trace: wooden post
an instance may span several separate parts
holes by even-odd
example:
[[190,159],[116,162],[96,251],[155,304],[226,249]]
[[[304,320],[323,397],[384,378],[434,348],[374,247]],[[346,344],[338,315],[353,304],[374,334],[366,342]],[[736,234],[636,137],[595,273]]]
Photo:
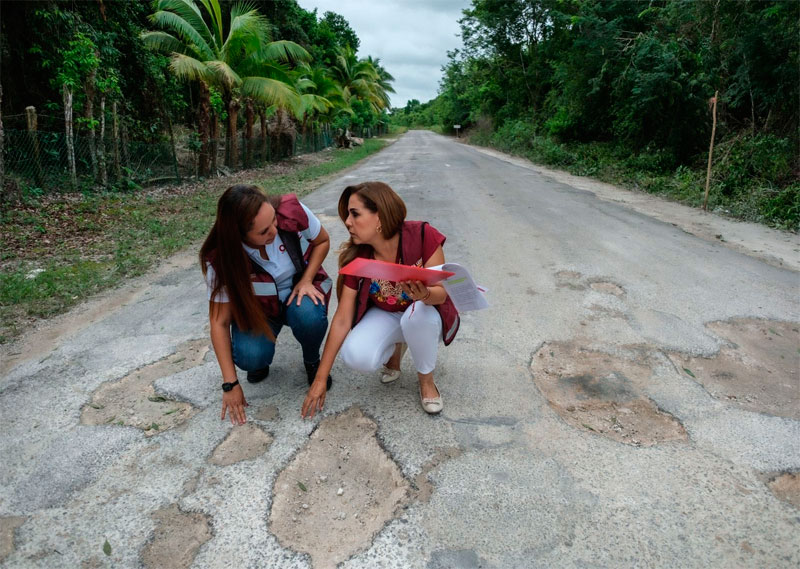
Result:
[[703,205],[703,210],[707,212],[707,203],[709,195],[711,171],[712,165],[712,158],[715,135],[716,123],[716,114],[718,95],[718,89],[710,102],[713,106],[712,114],[713,116],[712,129],[709,152],[708,157],[707,174],[705,186],[705,191]]
[[2,120],[2,86],[0,83],[0,200],[5,199],[5,177],[3,153],[4,153],[4,130]]
[[100,174],[100,182],[104,188],[108,187],[107,165],[106,161],[105,142],[105,112],[106,96],[103,92],[100,99],[100,130],[98,150],[98,155]]
[[122,174],[120,160],[119,129],[117,102],[115,101],[112,105],[112,114],[113,118],[112,129],[113,138],[114,160],[114,169],[116,180],[118,181],[122,179]]
[[74,146],[73,121],[73,93],[66,83],[63,87],[64,113],[65,117],[65,132],[68,162],[71,182],[73,190],[77,190],[77,179]]
[[37,184],[41,186],[43,179],[43,173],[40,156],[40,149],[38,139],[38,119],[35,107],[29,106],[25,108],[26,116],[27,128],[29,140],[33,151],[34,168],[33,166],[34,177]]

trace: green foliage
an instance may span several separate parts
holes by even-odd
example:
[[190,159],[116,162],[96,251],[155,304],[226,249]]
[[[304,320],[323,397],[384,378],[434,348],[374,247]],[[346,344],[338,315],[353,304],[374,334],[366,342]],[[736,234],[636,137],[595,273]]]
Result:
[[437,99],[424,104],[426,109],[436,109],[430,117],[419,104],[394,111],[392,121],[403,126],[438,121],[443,125],[462,124],[474,143],[489,144],[580,173],[629,184],[634,188],[666,194],[696,206],[701,198],[711,127],[710,99],[718,90],[716,141],[710,199],[719,211],[787,227],[796,227],[796,186],[800,163],[800,69],[799,65],[800,3],[777,0],[760,2],[706,1],[639,2],[627,0],[534,0],[530,2],[474,0],[460,21],[464,48],[449,53]]

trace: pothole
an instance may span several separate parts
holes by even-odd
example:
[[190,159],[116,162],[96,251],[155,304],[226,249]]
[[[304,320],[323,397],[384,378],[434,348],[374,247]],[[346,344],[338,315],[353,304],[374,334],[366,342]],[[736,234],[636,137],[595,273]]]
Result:
[[668,441],[687,439],[686,430],[674,416],[660,410],[641,390],[652,374],[650,367],[625,358],[581,348],[571,343],[557,343],[545,343],[534,355],[531,365],[534,380],[556,412],[568,423],[577,428],[587,430],[620,442],[637,446],[649,446]]
[[610,294],[619,297],[624,296],[625,292],[621,287],[611,282],[598,281],[590,283],[590,287],[594,290],[598,292],[606,294]]
[[726,401],[746,410],[795,419],[800,419],[800,324],[756,319],[735,319],[728,321],[714,322],[707,325],[710,330],[731,343],[724,347],[712,358],[686,356],[678,353],[669,354],[680,372],[696,380],[715,398]]
[[259,407],[248,413],[252,418],[258,420],[267,422],[271,421],[275,421],[279,419],[280,415],[277,406],[273,405],[269,405],[267,406]]
[[773,493],[780,499],[792,504],[796,508],[800,509],[800,475],[797,473],[785,473],[774,477],[768,482],[768,486]]
[[416,488],[416,500],[420,502],[428,502],[433,494],[434,487],[428,478],[429,473],[445,461],[454,459],[461,455],[463,451],[457,447],[438,448],[433,457],[428,463],[424,465],[420,473],[415,477],[414,481]]
[[149,569],[158,569],[166,567],[177,569],[184,569],[190,567],[200,547],[212,538],[208,515],[200,513],[188,513],[180,511],[176,503],[152,513],[152,517],[157,523],[152,541],[146,546],[142,554],[142,564]]
[[279,475],[275,484],[275,494],[270,515],[270,530],[283,546],[310,555],[314,567],[318,569],[334,568],[338,564],[370,546],[374,537],[398,512],[408,501],[410,486],[395,463],[379,444],[376,437],[377,425],[357,408],[352,408],[336,416],[325,418],[311,436],[309,441]]
[[0,517],[0,563],[15,550],[14,535],[15,531],[25,522],[27,518],[18,516],[11,516],[7,517]]
[[225,440],[217,446],[210,457],[209,462],[219,466],[227,466],[245,460],[252,459],[264,454],[273,440],[273,436],[260,428],[250,423],[232,428]]
[[204,339],[187,342],[181,345],[175,354],[139,369],[117,381],[103,384],[95,391],[90,402],[83,407],[80,424],[87,425],[105,425],[132,426],[144,430],[146,436],[152,436],[181,424],[195,414],[192,404],[170,400],[155,393],[153,384],[157,379],[183,371],[202,364],[204,357],[208,350],[208,341]]
[[568,288],[574,290],[585,290],[586,286],[580,282],[583,276],[580,272],[568,270],[563,270],[555,273],[556,281],[556,286],[560,288]]

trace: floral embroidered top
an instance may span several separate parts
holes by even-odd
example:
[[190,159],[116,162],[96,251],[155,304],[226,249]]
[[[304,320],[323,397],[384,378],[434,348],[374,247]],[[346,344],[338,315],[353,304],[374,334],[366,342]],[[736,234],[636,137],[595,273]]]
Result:
[[[373,279],[370,284],[369,295],[370,301],[377,307],[390,312],[401,312],[406,310],[414,301],[405,293],[397,282],[385,280]],[[441,244],[445,243],[445,236],[432,226],[426,223],[423,247],[423,257],[416,260],[412,263],[402,259],[399,246],[395,263],[422,267]],[[354,289],[358,288],[359,277],[349,276],[344,277],[344,285]]]

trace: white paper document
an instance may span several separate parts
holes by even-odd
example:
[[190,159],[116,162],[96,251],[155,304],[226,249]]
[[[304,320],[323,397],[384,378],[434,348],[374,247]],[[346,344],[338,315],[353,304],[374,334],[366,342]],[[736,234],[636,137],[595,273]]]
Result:
[[486,289],[476,284],[472,277],[466,268],[456,263],[446,263],[442,265],[434,267],[427,267],[431,269],[449,271],[455,273],[453,276],[440,282],[447,292],[450,298],[459,312],[484,309],[488,308],[489,304],[484,295]]

